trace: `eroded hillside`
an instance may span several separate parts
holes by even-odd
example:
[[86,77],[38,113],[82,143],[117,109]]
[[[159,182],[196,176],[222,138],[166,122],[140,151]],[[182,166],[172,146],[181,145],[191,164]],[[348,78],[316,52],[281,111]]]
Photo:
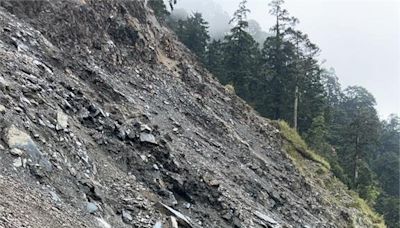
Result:
[[[335,193],[325,188],[324,180],[313,174],[323,167],[304,158],[304,166],[309,168],[308,172],[302,172],[289,156],[284,145],[287,141],[269,120],[261,118],[243,101],[219,84],[196,60],[168,29],[160,25],[143,1],[84,0],[64,1],[4,1],[0,1],[0,129],[2,137],[0,150],[0,227],[175,227],[175,218],[181,227],[345,227],[349,226],[372,227],[375,221],[351,204],[354,200],[340,183],[335,181]],[[329,180],[334,177],[325,169],[320,175]]]

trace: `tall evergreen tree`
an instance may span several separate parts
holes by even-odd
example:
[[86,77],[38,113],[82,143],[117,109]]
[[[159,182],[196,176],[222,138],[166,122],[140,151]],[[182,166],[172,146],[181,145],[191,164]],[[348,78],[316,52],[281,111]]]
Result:
[[389,228],[400,227],[400,149],[400,118],[396,115],[391,115],[388,120],[382,121],[381,125],[382,125],[379,137],[379,145],[372,163],[373,169],[377,175],[379,181],[382,188],[383,192],[379,197],[375,206],[378,212],[382,213]]
[[321,71],[316,57],[319,52],[318,47],[309,40],[307,35],[293,28],[299,22],[296,18],[289,16],[289,13],[283,7],[284,0],[275,0],[270,4],[271,8],[270,12],[275,18],[275,24],[271,29],[273,36],[267,38],[263,47],[262,53],[265,71],[264,72],[266,83],[265,94],[263,104],[259,104],[262,108],[262,114],[274,119],[283,119],[292,123],[292,126],[303,133],[311,126],[313,119],[321,114],[323,110],[324,96],[324,92],[320,77]]
[[148,0],[148,6],[154,11],[155,15],[159,21],[164,22],[169,15],[170,14],[166,8],[166,7],[163,0]]
[[313,119],[322,114],[324,99],[324,92],[320,77],[321,71],[316,57],[319,52],[319,48],[308,39],[308,36],[300,31],[288,28],[286,32],[289,42],[293,43],[295,48],[294,55],[292,56],[294,67],[293,77],[289,83],[292,84],[290,90],[292,91],[293,101],[293,112],[292,116],[293,122],[293,127],[301,132],[305,132],[311,126]]
[[225,72],[224,62],[225,54],[223,48],[224,43],[220,40],[213,40],[208,44],[207,53],[207,63],[206,63],[208,70],[218,77],[218,78],[222,84],[228,84],[229,82]]
[[259,54],[258,44],[246,30],[248,26],[247,15],[250,11],[246,6],[248,0],[242,0],[239,5],[239,9],[235,12],[231,22],[235,24],[229,35],[225,36],[223,48],[225,58],[224,59],[225,76],[224,80],[234,86],[237,93],[240,96],[251,103],[255,98],[254,90],[257,85],[257,80],[260,52]]
[[378,140],[379,120],[374,106],[376,105],[375,99],[365,88],[353,86],[348,88],[344,92],[345,96],[342,106],[345,115],[343,116],[344,120],[341,127],[340,154],[343,165],[348,174],[352,179],[352,187],[356,189],[365,186],[373,185],[372,177],[360,183],[360,168],[364,167],[364,171],[370,172],[369,162],[373,157],[374,150]]
[[208,23],[205,21],[200,13],[195,13],[189,17],[185,20],[179,20],[175,28],[174,29],[180,40],[192,51],[197,55],[202,62],[206,62],[206,50],[207,44],[210,38],[207,31],[208,27]]
[[[333,68],[329,69],[321,69],[321,82],[323,86],[325,94],[325,98],[324,115],[326,122],[328,125],[329,131],[334,131],[335,126],[334,128],[333,124],[338,117],[342,115],[338,111],[339,106],[342,101],[343,97],[341,86]],[[331,135],[328,135],[328,139],[329,139]]]
[[265,73],[268,80],[268,85],[264,103],[270,106],[261,108],[266,112],[264,114],[273,119],[281,119],[290,107],[289,97],[284,97],[290,92],[290,87],[288,83],[293,75],[294,70],[293,57],[295,54],[295,48],[293,44],[285,39],[285,34],[288,28],[295,25],[298,21],[297,19],[290,17],[288,12],[283,7],[284,0],[275,0],[270,3],[271,9],[269,13],[275,17],[275,24],[271,29],[272,36],[268,37],[264,43],[262,53],[264,61]]
[[379,136],[379,146],[375,155],[373,159],[373,167],[378,176],[384,191],[390,195],[399,197],[400,195],[400,131],[400,117],[396,115],[391,115],[387,121],[382,121],[381,125],[382,125]]

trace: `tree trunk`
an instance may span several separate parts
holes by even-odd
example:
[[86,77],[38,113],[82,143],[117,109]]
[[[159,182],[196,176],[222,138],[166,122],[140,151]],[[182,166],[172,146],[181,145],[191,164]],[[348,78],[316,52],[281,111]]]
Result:
[[355,151],[353,167],[353,183],[354,187],[357,187],[358,171],[358,167],[359,151],[359,140],[360,140],[358,135],[357,134],[356,140]]
[[298,113],[298,86],[296,85],[295,87],[294,102],[293,119],[293,127],[296,131],[298,126],[298,123],[297,125]]

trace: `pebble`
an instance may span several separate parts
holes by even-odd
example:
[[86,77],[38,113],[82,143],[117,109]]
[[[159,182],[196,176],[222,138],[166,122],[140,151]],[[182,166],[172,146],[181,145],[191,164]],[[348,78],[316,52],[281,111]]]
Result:
[[57,113],[57,123],[56,128],[57,130],[66,129],[68,126],[68,116],[60,110]]
[[4,114],[6,111],[6,110],[5,106],[4,106],[0,104],[0,113]]
[[161,221],[157,221],[155,225],[154,224],[153,228],[162,228],[163,226],[162,227],[162,222]]
[[158,144],[157,143],[155,139],[154,135],[147,133],[142,132],[140,135],[140,141],[143,142],[154,144]]
[[125,210],[123,210],[122,213],[122,218],[124,222],[129,223],[133,220],[132,216],[131,216],[130,212],[129,212]]
[[86,206],[87,213],[88,212],[91,214],[93,214],[98,211],[98,208],[96,204],[91,202],[88,202]]
[[18,158],[14,159],[13,166],[18,168],[22,166],[23,164],[22,160],[19,156]]
[[10,153],[15,156],[22,156],[24,153],[25,152],[17,148],[14,148],[10,150]]

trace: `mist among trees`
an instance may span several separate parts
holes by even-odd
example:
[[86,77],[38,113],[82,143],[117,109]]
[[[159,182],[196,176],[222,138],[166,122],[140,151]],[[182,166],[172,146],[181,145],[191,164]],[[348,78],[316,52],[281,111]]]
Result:
[[[227,14],[210,0],[203,1],[200,7],[206,7],[209,13],[205,15],[195,12],[187,12],[181,9],[173,10],[170,16],[161,0],[148,0],[155,5],[154,9],[159,20],[164,21],[173,29],[178,37],[223,84],[233,86],[237,95],[244,99],[265,117],[276,120],[284,120],[300,133],[312,149],[328,160],[331,165],[333,173],[383,215],[389,227],[400,227],[399,217],[400,211],[399,189],[400,163],[399,149],[400,135],[400,118],[394,114],[388,120],[380,120],[377,114],[375,97],[368,91],[360,86],[341,87],[338,77],[333,68],[326,70],[318,60],[320,50],[317,45],[310,40],[308,36],[297,28],[299,21],[286,10],[283,0],[272,0],[269,5],[269,13],[276,19],[268,32],[263,31],[257,22],[247,18],[249,11],[246,0],[242,0],[233,16],[229,18]],[[208,20],[220,22],[209,24]]]

